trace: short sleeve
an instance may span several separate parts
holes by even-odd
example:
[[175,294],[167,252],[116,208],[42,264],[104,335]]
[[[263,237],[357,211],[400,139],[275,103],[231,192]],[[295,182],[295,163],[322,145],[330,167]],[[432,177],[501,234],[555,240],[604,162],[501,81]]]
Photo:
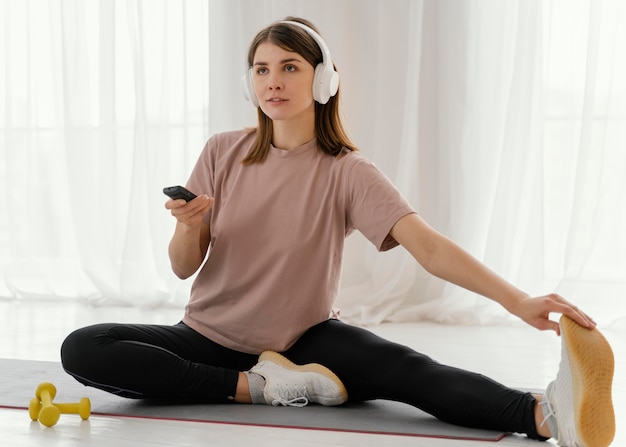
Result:
[[[206,143],[194,167],[186,184],[186,187],[197,195],[205,194],[210,197],[214,197],[215,193],[215,162],[217,146],[217,137],[213,135]],[[211,215],[211,210],[203,218],[204,223],[209,223]]]
[[371,242],[376,246],[379,251],[385,251],[399,245],[389,234],[396,222],[404,216],[416,212],[383,172],[378,169],[373,163],[355,154],[358,158],[349,171],[347,182],[347,203],[348,223],[349,227],[357,229]]

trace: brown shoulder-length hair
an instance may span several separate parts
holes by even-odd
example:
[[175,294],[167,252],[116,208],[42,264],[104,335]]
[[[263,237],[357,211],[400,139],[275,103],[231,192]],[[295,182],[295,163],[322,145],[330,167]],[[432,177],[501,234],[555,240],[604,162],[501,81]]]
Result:
[[[260,31],[253,40],[250,46],[248,54],[248,66],[252,68],[255,53],[259,45],[266,42],[274,44],[288,51],[296,52],[314,67],[323,61],[322,52],[315,40],[304,30],[296,26],[285,23],[277,22]],[[354,152],[359,149],[351,142],[343,126],[339,112],[340,96],[340,88],[335,95],[331,97],[326,104],[315,103],[315,128],[318,145],[324,153],[335,156],[342,152],[343,147]],[[255,144],[241,163],[248,164],[260,163],[264,161],[269,150],[273,135],[272,120],[258,107],[258,125]],[[294,17],[285,17],[285,21],[297,21],[317,31],[314,25],[305,19]]]

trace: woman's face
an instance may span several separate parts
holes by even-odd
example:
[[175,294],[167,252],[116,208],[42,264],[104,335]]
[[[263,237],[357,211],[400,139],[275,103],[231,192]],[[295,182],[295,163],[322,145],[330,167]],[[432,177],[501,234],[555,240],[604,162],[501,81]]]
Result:
[[266,42],[259,45],[255,53],[252,69],[252,77],[255,92],[262,110],[268,117],[275,121],[286,120],[314,119],[314,101],[312,93],[312,86],[314,75],[314,68],[302,56],[295,52],[288,51],[272,43]]

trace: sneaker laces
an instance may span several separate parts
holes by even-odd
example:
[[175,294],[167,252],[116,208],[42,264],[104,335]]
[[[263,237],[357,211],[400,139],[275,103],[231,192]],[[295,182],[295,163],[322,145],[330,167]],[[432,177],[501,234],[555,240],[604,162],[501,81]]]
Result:
[[281,387],[281,393],[285,392],[283,396],[271,396],[273,406],[282,406],[303,407],[309,404],[309,398],[306,385],[294,385],[286,384]]
[[542,412],[546,415],[545,416],[540,425],[540,427],[544,426],[544,425],[548,420],[549,418],[554,417],[556,418],[556,413],[553,408],[551,404],[548,400],[544,398],[540,403],[540,406],[548,408],[547,409],[547,415],[545,411]]
[[[569,447],[582,447],[582,445],[578,443],[576,434],[572,426],[567,425],[563,428],[558,426],[557,417],[553,404],[550,401],[550,396],[555,386],[554,382],[548,385],[544,398],[539,404],[541,406],[545,416],[540,425],[543,426],[552,416],[555,420],[554,425],[558,429],[558,433],[552,433],[552,437],[556,439],[558,444]],[[547,409],[547,412],[543,409]]]
[[546,391],[543,396],[543,398],[539,404],[540,408],[541,406],[541,411],[544,415],[543,421],[541,421],[540,427],[543,427],[546,422],[552,417],[556,418],[556,411],[554,411],[554,407],[550,401],[552,397],[552,393],[554,392],[554,382],[551,382],[546,389]]

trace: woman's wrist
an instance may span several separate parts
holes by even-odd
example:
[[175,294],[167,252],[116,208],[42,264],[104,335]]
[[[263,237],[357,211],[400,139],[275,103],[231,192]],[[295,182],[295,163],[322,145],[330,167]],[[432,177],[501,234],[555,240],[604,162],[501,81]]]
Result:
[[513,293],[509,294],[504,300],[500,301],[501,305],[511,314],[519,316],[520,312],[521,305],[527,300],[532,297],[526,293],[516,289]]

